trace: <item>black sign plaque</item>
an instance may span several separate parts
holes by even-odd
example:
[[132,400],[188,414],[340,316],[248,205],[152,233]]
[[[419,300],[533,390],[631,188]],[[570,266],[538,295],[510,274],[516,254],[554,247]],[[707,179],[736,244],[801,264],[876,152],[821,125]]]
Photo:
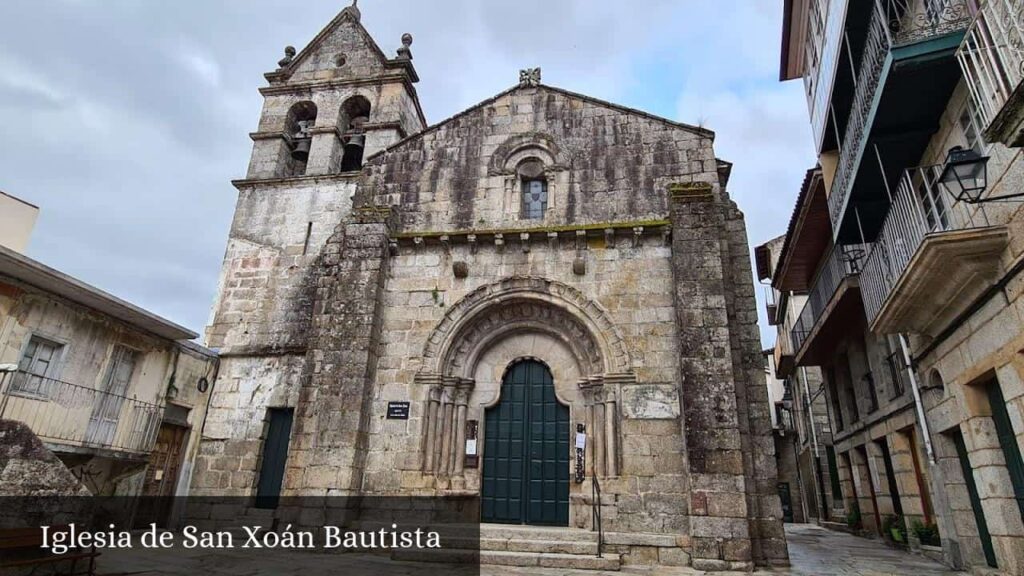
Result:
[[387,419],[391,419],[408,420],[410,412],[410,402],[389,402],[387,408]]

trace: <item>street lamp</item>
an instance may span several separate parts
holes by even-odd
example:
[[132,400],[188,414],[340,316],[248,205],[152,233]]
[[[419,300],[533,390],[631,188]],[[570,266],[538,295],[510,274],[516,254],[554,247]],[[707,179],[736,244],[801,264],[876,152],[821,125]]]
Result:
[[989,157],[983,157],[973,149],[965,149],[960,146],[955,146],[949,150],[943,170],[939,180],[956,199],[968,203],[978,203],[993,200],[995,198],[981,198],[987,187],[987,165]]

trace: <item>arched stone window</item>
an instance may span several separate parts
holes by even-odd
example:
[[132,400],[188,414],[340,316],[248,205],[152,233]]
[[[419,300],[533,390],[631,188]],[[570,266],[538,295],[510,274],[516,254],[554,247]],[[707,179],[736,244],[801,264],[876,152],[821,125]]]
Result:
[[517,175],[520,181],[521,193],[521,217],[525,219],[543,219],[548,206],[548,182],[544,174],[544,165],[542,161],[536,158],[527,158],[520,163],[517,168]]
[[921,391],[922,401],[926,410],[930,410],[940,403],[945,396],[945,384],[940,372],[936,369],[932,369],[928,374],[927,379],[924,383]]
[[341,164],[341,172],[361,170],[365,146],[365,136],[364,125],[369,122],[371,107],[369,100],[359,94],[348,99],[342,104],[339,124],[342,134],[343,154]]
[[284,163],[283,176],[300,176],[305,174],[312,141],[312,128],[316,125],[317,107],[312,101],[303,101],[295,104],[291,107],[287,115],[284,136],[288,152],[288,156]]

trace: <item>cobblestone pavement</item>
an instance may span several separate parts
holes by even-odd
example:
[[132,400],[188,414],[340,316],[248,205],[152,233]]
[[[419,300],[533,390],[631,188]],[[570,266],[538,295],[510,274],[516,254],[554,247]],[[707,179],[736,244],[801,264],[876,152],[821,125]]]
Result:
[[[180,550],[166,551],[125,550],[105,552],[99,573],[105,576],[123,575],[144,576],[190,576],[198,574],[218,576],[310,576],[321,574],[408,576],[458,576],[459,571],[439,565],[416,565],[390,562],[385,556],[349,555],[331,555],[297,551],[254,554],[246,550],[220,550],[216,551]],[[754,575],[877,576],[885,575],[950,576],[961,574],[923,557],[895,550],[876,540],[870,540],[828,530],[812,525],[786,525],[792,565],[789,569],[759,572]],[[548,569],[483,566],[480,576],[612,576],[616,574],[635,574],[647,576],[696,576],[704,573],[690,569],[670,568],[638,569],[628,567],[619,573],[563,569]]]

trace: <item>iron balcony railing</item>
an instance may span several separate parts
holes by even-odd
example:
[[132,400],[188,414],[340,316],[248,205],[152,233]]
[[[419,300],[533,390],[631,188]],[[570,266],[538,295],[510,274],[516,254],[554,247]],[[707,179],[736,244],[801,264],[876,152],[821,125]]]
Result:
[[1024,0],[983,0],[977,15],[957,52],[957,56],[972,97],[982,118],[984,128],[988,129],[1005,105],[1014,91],[1024,79]]
[[794,325],[792,333],[794,350],[798,351],[802,349],[807,338],[813,330],[843,280],[849,277],[860,274],[865,257],[870,247],[867,243],[852,245],[835,245],[832,249],[817,275],[807,301]]
[[115,451],[141,454],[150,452],[154,445],[163,413],[163,406],[85,386],[74,384],[21,371],[6,373],[6,378],[0,378],[0,418],[24,422],[42,440],[52,443],[75,447],[105,449]]
[[865,263],[860,283],[866,315],[869,325],[874,322],[893,289],[926,237],[931,233],[986,227],[989,223],[983,204],[970,206],[962,202],[953,202],[953,198],[938,181],[945,166],[935,165],[909,169],[904,172],[876,241]]
[[843,211],[864,154],[871,129],[872,113],[890,52],[893,48],[914,43],[966,29],[972,20],[971,0],[874,0],[872,13],[856,79],[853,102],[839,151],[840,158],[829,197],[829,208],[834,230],[839,230]]

